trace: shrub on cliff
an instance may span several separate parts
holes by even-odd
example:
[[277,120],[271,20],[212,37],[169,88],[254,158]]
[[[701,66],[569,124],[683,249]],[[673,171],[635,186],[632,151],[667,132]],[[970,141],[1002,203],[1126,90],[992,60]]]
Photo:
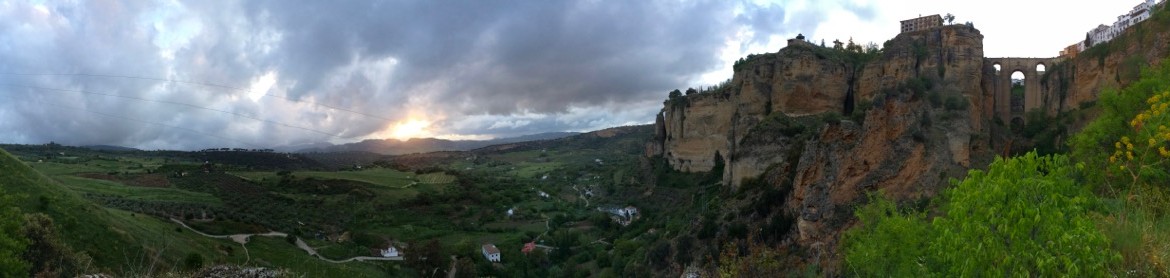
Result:
[[848,273],[861,276],[916,276],[933,275],[948,277],[1007,276],[1106,276],[1109,264],[1121,258],[1109,249],[1109,241],[1097,228],[1089,215],[1098,202],[1088,189],[1075,180],[1076,170],[1065,156],[1039,156],[1033,152],[1016,158],[998,159],[990,165],[988,171],[972,170],[963,181],[953,181],[955,187],[945,193],[945,200],[940,209],[942,215],[928,222],[921,212],[901,212],[888,200],[878,199],[856,212],[863,225],[845,233],[845,261]]
[[[1101,110],[1099,116],[1069,140],[1073,157],[1089,165],[1091,169],[1102,169],[1106,171],[1089,171],[1089,179],[1095,184],[1105,185],[1109,189],[1124,189],[1135,183],[1152,184],[1166,184],[1166,179],[1156,180],[1150,171],[1133,171],[1152,168],[1138,165],[1152,164],[1159,154],[1158,149],[1170,143],[1158,136],[1161,130],[1170,127],[1170,116],[1166,115],[1162,104],[1170,101],[1164,94],[1170,90],[1170,58],[1161,62],[1161,66],[1145,71],[1141,79],[1122,90],[1107,90],[1101,93],[1097,103]],[[1124,173],[1127,177],[1132,172],[1137,175],[1126,180],[1110,179],[1109,177]],[[1139,149],[1125,148],[1123,139]],[[1125,159],[1118,161],[1116,151],[1121,151]],[[1126,164],[1128,170],[1122,170],[1119,164]],[[1136,160],[1130,159],[1128,155],[1133,155]],[[1155,140],[1154,145],[1149,141]]]
[[1100,108],[1099,116],[1069,141],[1073,156],[1087,165],[1085,173],[1089,184],[1099,185],[1098,189],[1111,205],[1108,215],[1101,218],[1099,224],[1111,240],[1113,249],[1122,254],[1123,260],[1114,269],[1132,276],[1164,276],[1170,272],[1170,257],[1163,255],[1170,253],[1170,177],[1166,169],[1170,161],[1170,60],[1163,60],[1160,66],[1143,72],[1143,78],[1121,90],[1109,90],[1102,93],[1097,103]]

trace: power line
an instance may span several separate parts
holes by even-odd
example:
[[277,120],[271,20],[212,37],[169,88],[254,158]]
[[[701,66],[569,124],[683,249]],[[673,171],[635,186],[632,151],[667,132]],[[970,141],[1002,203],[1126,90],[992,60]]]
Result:
[[334,134],[318,130],[260,118],[247,114],[230,111],[197,105],[187,103],[163,100],[159,100],[130,96],[94,92],[82,90],[77,90],[48,88],[28,85],[7,83],[0,83],[0,86],[6,86],[21,87],[38,90],[62,92],[69,92],[129,99],[138,101],[151,102],[183,106],[228,114],[246,118],[265,123],[278,125],[286,127],[293,128],[316,133],[336,138],[345,139],[351,139],[355,137],[347,138]]
[[[98,78],[116,78],[145,80],[202,86],[213,87],[247,93],[252,93],[252,91],[241,87],[205,82],[178,80],[163,78],[137,76],[105,74],[73,73],[22,73],[0,72],[0,75],[7,76],[68,76]],[[389,121],[394,121],[388,118],[353,110],[314,102],[305,100],[298,100],[276,95],[266,93],[262,96],[277,98],[292,102],[299,103],[308,104],[351,113],[368,117]]]

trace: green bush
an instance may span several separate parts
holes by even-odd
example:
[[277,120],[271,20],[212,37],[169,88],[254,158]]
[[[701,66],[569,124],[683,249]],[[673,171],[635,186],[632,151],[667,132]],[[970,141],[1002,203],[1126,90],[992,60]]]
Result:
[[956,111],[966,110],[969,106],[969,102],[961,95],[950,95],[946,98],[944,106],[947,110]]
[[28,244],[28,240],[20,234],[22,228],[21,213],[9,196],[0,191],[0,277],[15,277],[28,276],[28,271],[30,267],[29,263],[21,259],[22,254],[25,250]]
[[203,266],[204,260],[203,256],[197,253],[189,253],[184,260],[184,265],[186,269],[191,270],[199,269]]
[[848,273],[860,276],[906,276],[980,277],[993,276],[1056,276],[1093,277],[1106,276],[1108,265],[1121,257],[1109,249],[1109,241],[1096,227],[1088,213],[1099,204],[1087,188],[1074,181],[1076,170],[1065,156],[1039,156],[1033,152],[1016,158],[995,160],[986,172],[973,169],[965,180],[953,182],[956,187],[946,192],[940,216],[928,222],[920,211],[898,211],[892,202],[880,198],[861,208],[856,213],[863,224],[845,234],[845,262]]
[[942,98],[941,93],[937,92],[932,92],[927,95],[927,98],[933,108],[937,108],[943,105],[943,101]]
[[855,213],[860,222],[859,226],[846,232],[843,236],[847,272],[852,275],[863,277],[921,277],[928,273],[927,266],[920,264],[927,254],[929,227],[924,214],[920,212],[898,210],[895,202],[874,193],[869,204],[858,209]]

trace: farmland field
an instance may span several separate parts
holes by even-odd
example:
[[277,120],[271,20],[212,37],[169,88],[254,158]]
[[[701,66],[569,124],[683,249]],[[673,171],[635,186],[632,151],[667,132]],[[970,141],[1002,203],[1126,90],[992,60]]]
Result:
[[[392,188],[404,188],[409,186],[416,181],[421,183],[436,184],[450,183],[455,181],[455,177],[444,173],[433,173],[418,175],[412,173],[383,168],[370,169],[357,171],[299,171],[292,174],[298,178],[336,179],[357,181],[380,186]],[[281,177],[275,172],[234,172],[231,174],[244,178],[255,181],[267,179],[277,179]]]

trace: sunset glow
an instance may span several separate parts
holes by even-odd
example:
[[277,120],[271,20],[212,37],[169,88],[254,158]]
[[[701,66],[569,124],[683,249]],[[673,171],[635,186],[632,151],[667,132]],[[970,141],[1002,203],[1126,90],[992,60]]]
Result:
[[415,119],[408,119],[410,120],[401,121],[393,125],[391,130],[390,137],[401,140],[406,140],[412,138],[418,138],[427,137],[431,134],[427,129],[430,125],[430,123],[426,121]]

